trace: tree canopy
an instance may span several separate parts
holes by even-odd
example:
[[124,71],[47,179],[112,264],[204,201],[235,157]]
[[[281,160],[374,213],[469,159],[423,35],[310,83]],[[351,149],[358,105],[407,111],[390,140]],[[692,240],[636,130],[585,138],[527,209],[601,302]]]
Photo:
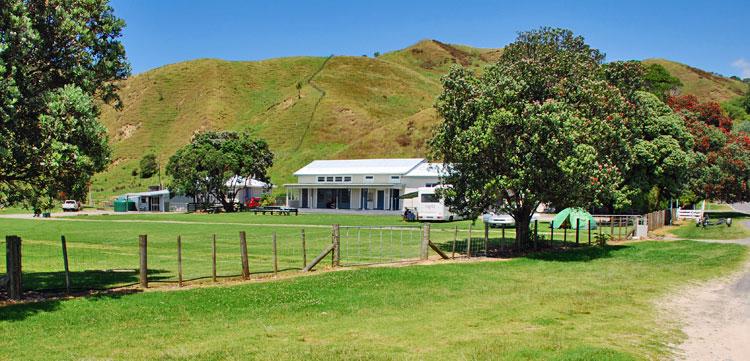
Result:
[[155,154],[147,154],[142,157],[139,163],[140,173],[141,178],[149,178],[158,173],[159,171],[159,165]]
[[474,217],[490,207],[508,213],[516,220],[516,236],[522,242],[527,239],[530,217],[540,203],[550,203],[558,207],[607,205],[623,208],[643,203],[644,192],[656,188],[665,196],[679,193],[692,162],[692,138],[680,118],[654,96],[640,90],[643,70],[637,62],[613,63],[603,67],[604,54],[586,44],[583,38],[566,29],[542,29],[520,33],[516,41],[507,46],[497,63],[486,69],[480,76],[455,65],[443,79],[443,91],[436,103],[437,110],[444,120],[437,128],[430,142],[433,157],[449,164],[443,183],[453,185],[443,192],[446,204],[459,214]]
[[664,101],[670,96],[675,95],[678,89],[683,86],[682,82],[677,78],[671,75],[665,67],[659,64],[654,63],[645,66],[644,77],[644,82],[647,90],[655,95]]
[[693,169],[690,184],[690,191],[683,200],[692,201],[703,199],[710,199],[728,202],[750,201],[750,140],[750,136],[742,130],[732,132],[733,126],[732,120],[717,102],[699,102],[695,96],[689,95],[669,97],[668,103],[670,107],[680,114],[695,140],[693,149],[699,156],[699,161]]
[[120,38],[124,22],[115,16],[106,0],[5,0],[0,6],[0,126],[0,205],[25,204],[40,208],[49,208],[53,197],[84,199],[92,174],[104,169],[110,160],[106,130],[98,121],[99,111],[98,100],[117,106],[121,105],[117,96],[117,80],[125,79],[130,70]]
[[255,138],[249,133],[207,131],[195,135],[190,143],[177,151],[170,159],[166,168],[166,173],[172,177],[172,190],[194,196],[199,196],[207,203],[213,200],[220,202],[226,211],[234,211],[233,201],[239,189],[226,185],[231,179],[255,179],[271,184],[267,171],[273,164],[273,154],[264,140]]

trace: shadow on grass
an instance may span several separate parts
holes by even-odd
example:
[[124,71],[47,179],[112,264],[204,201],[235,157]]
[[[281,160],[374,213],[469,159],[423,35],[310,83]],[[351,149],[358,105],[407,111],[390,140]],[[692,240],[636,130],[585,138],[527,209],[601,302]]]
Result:
[[728,218],[746,218],[750,215],[743,213],[731,211],[710,211],[706,210],[707,215],[708,213],[709,219]]
[[[137,271],[132,269],[122,269],[120,270],[90,270],[70,272],[71,288],[73,290],[85,291],[90,290],[104,290],[119,287],[125,287],[134,285],[139,282],[139,276]],[[61,271],[59,272],[24,272],[22,276],[23,289],[39,292],[60,292],[65,291],[65,273]],[[162,270],[149,270],[148,275],[149,281],[156,282],[169,278],[168,271]]]
[[[92,300],[119,298],[130,294],[142,292],[138,289],[124,288],[138,284],[139,278],[137,271],[133,270],[90,270],[88,271],[70,272],[71,284],[71,295],[66,295],[65,290],[64,272],[23,272],[22,281],[24,291],[21,303],[13,303],[9,301],[6,289],[0,287],[0,321],[18,321],[42,312],[53,312],[58,309],[63,299],[68,299],[72,297],[85,297]],[[149,282],[156,282],[167,278],[168,271],[162,270],[149,270]]]
[[526,258],[536,260],[562,262],[586,262],[601,258],[610,258],[612,252],[627,248],[630,246],[618,245],[608,245],[604,247],[594,246],[587,246],[568,248],[561,248],[549,249],[535,253],[531,253],[525,256]]

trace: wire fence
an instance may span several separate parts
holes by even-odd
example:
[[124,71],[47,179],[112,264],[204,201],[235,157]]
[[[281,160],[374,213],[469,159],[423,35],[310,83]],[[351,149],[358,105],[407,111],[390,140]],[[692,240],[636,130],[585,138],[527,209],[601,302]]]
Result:
[[[576,243],[589,243],[597,232],[624,235],[630,233],[637,223],[635,218],[610,218],[601,221],[598,230],[555,229],[549,223],[533,222],[529,231],[532,244],[518,244],[514,228],[486,228],[482,226],[466,225],[462,227],[438,226],[316,226],[294,227],[283,225],[248,226],[247,232],[238,227],[215,228],[216,233],[185,230],[184,234],[170,234],[168,230],[152,228],[147,236],[147,281],[156,284],[182,284],[188,282],[208,282],[234,278],[263,277],[302,270],[316,258],[330,256],[332,266],[356,266],[420,260],[426,259],[428,253],[435,257],[457,258],[514,256],[532,249]],[[57,239],[23,238],[22,278],[25,291],[49,292],[102,290],[136,285],[141,282],[140,249],[136,230],[127,234],[112,233],[102,240],[102,233],[71,228]],[[0,278],[6,274],[6,239],[0,241]],[[318,268],[327,266],[326,258],[321,258]],[[246,248],[242,248],[241,233],[245,235]],[[247,259],[247,276],[245,272],[244,259]],[[322,254],[327,250],[335,254]]]

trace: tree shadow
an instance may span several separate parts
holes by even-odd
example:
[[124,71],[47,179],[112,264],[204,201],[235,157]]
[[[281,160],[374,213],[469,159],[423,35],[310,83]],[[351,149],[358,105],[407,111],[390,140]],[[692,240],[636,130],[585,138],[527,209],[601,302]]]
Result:
[[[119,287],[126,287],[138,284],[139,280],[139,275],[137,270],[131,269],[118,269],[114,270],[87,270],[70,272],[71,289],[79,291],[100,290],[104,290]],[[54,272],[24,272],[22,276],[23,288],[27,290],[39,292],[60,292],[66,290],[65,279],[65,272],[59,271]],[[170,277],[166,275],[170,272],[168,270],[148,270],[148,275],[149,281],[157,282]]]
[[628,248],[631,246],[619,245],[607,245],[603,247],[597,246],[563,247],[546,249],[540,252],[530,253],[524,257],[525,258],[544,261],[565,262],[587,262],[602,258],[608,258],[612,257],[611,253],[617,251]]
[[24,303],[9,304],[4,306],[0,306],[0,322],[5,321],[13,322],[18,321],[22,321],[37,314],[57,311],[64,300],[73,297],[84,297],[94,301],[106,299],[118,299],[128,295],[142,292],[141,289],[121,289],[92,293],[91,291],[75,293],[70,296],[64,296],[58,295],[51,299],[51,294],[41,294],[33,291],[24,293]]

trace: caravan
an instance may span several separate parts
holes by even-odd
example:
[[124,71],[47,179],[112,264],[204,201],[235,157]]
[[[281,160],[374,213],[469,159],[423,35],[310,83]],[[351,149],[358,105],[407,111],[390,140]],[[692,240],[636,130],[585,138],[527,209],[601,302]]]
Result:
[[406,202],[406,207],[416,214],[416,219],[422,221],[450,221],[462,219],[460,216],[450,211],[448,207],[444,204],[444,200],[440,198],[436,193],[436,190],[440,187],[419,187],[414,197],[409,200],[412,202]]

